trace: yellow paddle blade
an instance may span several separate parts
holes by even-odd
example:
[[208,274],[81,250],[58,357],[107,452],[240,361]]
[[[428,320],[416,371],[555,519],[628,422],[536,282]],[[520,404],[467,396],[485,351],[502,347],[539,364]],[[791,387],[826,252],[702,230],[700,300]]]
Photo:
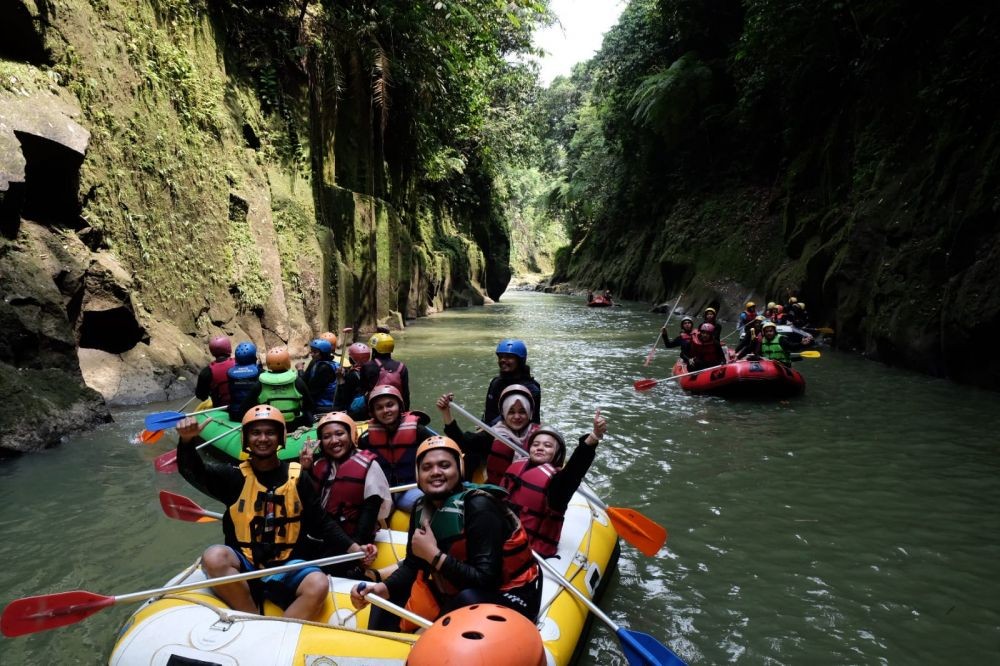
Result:
[[667,533],[666,529],[642,514],[632,509],[615,507],[608,507],[607,512],[612,524],[620,536],[637,548],[645,555],[652,556],[656,554],[664,544],[667,538]]
[[822,354],[818,351],[814,350],[806,350],[799,353],[802,358],[820,358]]

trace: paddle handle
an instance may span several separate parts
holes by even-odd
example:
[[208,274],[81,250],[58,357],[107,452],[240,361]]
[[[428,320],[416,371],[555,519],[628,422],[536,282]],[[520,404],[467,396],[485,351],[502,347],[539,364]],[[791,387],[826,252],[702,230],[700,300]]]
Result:
[[585,595],[563,576],[543,557],[536,552],[532,552],[533,556],[538,563],[547,574],[586,606],[588,610],[617,633],[620,627],[608,616],[589,598]]
[[114,596],[114,603],[124,603],[143,600],[170,593],[179,593],[232,583],[255,579],[296,570],[309,566],[314,566],[318,567],[348,562],[363,559],[364,551],[351,553],[309,561],[299,562],[253,571],[188,583],[121,595]]
[[[170,469],[176,464],[177,458],[176,449],[173,451],[169,451],[156,459],[154,463],[157,470],[165,470]],[[200,450],[210,445],[216,441],[240,429],[243,425],[238,425],[228,430],[197,446],[195,450]]]
[[[450,407],[471,421],[480,428],[490,434],[496,439],[507,445],[522,456],[528,456],[528,453],[522,447],[511,441],[470,413],[460,405],[454,402],[450,402]],[[581,484],[578,489],[581,494],[603,511],[607,511],[607,505],[594,494],[592,490],[585,485]]]
[[[370,593],[364,597],[369,603],[406,620],[424,629],[431,627],[433,623],[429,620],[375,594]],[[363,582],[359,584],[359,590],[365,589],[367,583]]]
[[397,486],[391,487],[389,489],[390,494],[393,494],[407,491],[418,487],[418,484],[414,482],[414,483],[405,484]]
[[[346,338],[347,334],[353,331],[353,327],[345,327],[342,329],[341,342],[340,367],[342,372],[347,354],[348,346]],[[332,399],[332,404],[337,404],[337,397],[343,381],[341,378],[335,387]]]
[[193,412],[186,414],[186,416],[191,416],[213,412],[228,409],[229,405],[222,405],[224,406],[213,407],[209,409],[202,410]]

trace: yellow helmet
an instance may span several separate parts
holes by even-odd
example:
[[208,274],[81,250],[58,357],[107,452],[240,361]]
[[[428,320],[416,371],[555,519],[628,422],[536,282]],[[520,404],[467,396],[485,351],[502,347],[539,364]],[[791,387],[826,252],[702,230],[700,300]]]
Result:
[[749,309],[754,308],[756,304],[752,301],[748,301],[746,304],[746,308]]
[[703,313],[707,315],[710,312],[714,314],[718,313],[717,312],[715,308],[711,307],[707,307]]
[[423,456],[431,450],[444,448],[452,451],[459,463],[460,478],[464,478],[464,455],[458,444],[450,438],[445,436],[435,435],[424,440],[418,447],[416,453],[416,465],[418,472],[420,461]]
[[394,340],[392,336],[386,333],[379,332],[372,335],[369,341],[369,346],[379,354],[391,354],[394,350]]
[[769,309],[774,309],[776,305],[776,303],[772,301],[770,302],[768,302],[767,307]]
[[774,322],[770,321],[768,321],[763,324],[762,329],[762,330],[766,330],[768,328],[773,328],[776,330],[777,326]]

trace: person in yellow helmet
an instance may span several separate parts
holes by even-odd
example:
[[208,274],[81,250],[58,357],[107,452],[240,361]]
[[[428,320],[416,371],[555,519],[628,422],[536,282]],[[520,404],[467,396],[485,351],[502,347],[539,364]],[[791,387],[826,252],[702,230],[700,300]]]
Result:
[[380,331],[372,335],[368,343],[372,353],[371,363],[378,369],[378,376],[374,381],[374,385],[389,385],[394,386],[398,389],[403,400],[404,409],[410,409],[410,394],[408,370],[405,364],[392,358],[395,344],[392,336],[387,331]]
[[757,317],[756,304],[752,301],[748,301],[746,304],[746,309],[739,314],[738,326],[737,330],[740,330],[740,338],[745,337],[745,327]]
[[721,340],[721,327],[717,319],[717,310],[713,307],[708,307],[704,310],[702,323],[708,323],[714,325],[714,335],[716,340]]

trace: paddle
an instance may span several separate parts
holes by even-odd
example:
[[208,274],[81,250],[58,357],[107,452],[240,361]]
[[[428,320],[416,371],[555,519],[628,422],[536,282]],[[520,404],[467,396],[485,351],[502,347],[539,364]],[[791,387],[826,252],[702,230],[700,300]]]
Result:
[[78,622],[103,609],[116,604],[140,601],[168,594],[191,591],[293,571],[308,566],[318,567],[363,559],[365,552],[357,552],[309,561],[299,562],[270,568],[121,595],[107,596],[81,590],[22,598],[9,603],[0,617],[0,630],[6,637],[14,637],[60,627]]
[[[158,473],[173,473],[177,471],[176,458],[176,448],[159,456],[154,461],[154,467]],[[207,441],[197,446],[195,450],[199,450],[232,433],[240,429],[243,425],[238,425],[229,429]]]
[[[343,370],[347,354],[348,346],[346,336],[353,331],[353,327],[344,327],[342,330],[341,343],[340,366],[341,370]],[[337,403],[337,398],[341,385],[343,382],[343,378],[339,377],[333,393],[332,402],[335,406]]]
[[152,431],[144,429],[137,435],[138,441],[145,444],[151,444],[160,440],[163,436],[165,431],[163,430]]
[[676,309],[683,294],[683,292],[681,292],[670,311],[666,320],[645,360],[644,365],[648,367],[652,361],[654,357],[657,345],[663,335],[663,331],[669,323],[673,314]]
[[173,427],[178,422],[184,418],[191,416],[223,410],[228,408],[228,405],[208,409],[185,414],[177,411],[167,411],[151,414],[146,417],[144,423],[146,429],[151,431],[167,429]]
[[792,358],[809,358],[813,359],[817,358],[821,358],[821,352],[814,350],[803,350],[805,351],[791,353]]
[[557,582],[586,606],[589,611],[615,631],[627,660],[631,666],[641,665],[656,666],[684,666],[684,662],[666,646],[650,635],[626,629],[618,625],[593,602],[556,570],[551,563],[537,553],[532,554],[548,576]]
[[[584,485],[580,485],[579,492],[601,509],[605,511],[617,533],[647,556],[654,556],[666,541],[667,533],[664,528],[639,512],[628,508],[609,507]],[[516,444],[508,440],[455,402],[451,402],[450,407],[467,418],[480,428],[489,433],[496,439],[504,443],[523,456],[527,456],[527,452]]]
[[[399,617],[407,620],[413,624],[425,629],[431,627],[433,623],[431,621],[373,593],[370,593],[363,598],[370,603]],[[359,591],[364,590],[367,586],[367,582],[361,582],[358,586]]]
[[644,379],[636,380],[633,385],[636,390],[642,392],[647,391],[655,387],[661,382],[665,382],[699,374],[711,370],[721,367],[723,365],[717,365],[699,370],[672,376],[661,380],[651,379]]

